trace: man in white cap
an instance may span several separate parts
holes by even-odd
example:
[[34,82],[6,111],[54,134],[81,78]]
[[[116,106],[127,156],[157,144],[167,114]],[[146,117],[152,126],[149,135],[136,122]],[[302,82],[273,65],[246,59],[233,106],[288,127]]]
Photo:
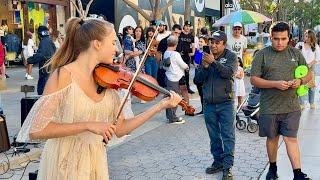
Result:
[[232,31],[232,35],[229,37],[228,36],[227,46],[230,50],[237,54],[237,56],[243,60],[243,52],[246,50],[247,46],[247,39],[246,37],[242,35],[242,29],[243,31],[242,24],[239,22],[235,22],[233,25]]
[[167,37],[171,34],[171,32],[166,30],[165,25],[166,25],[164,21],[162,21],[162,20],[158,22],[159,26],[158,30],[158,34],[156,38],[157,41],[159,42],[163,39]]

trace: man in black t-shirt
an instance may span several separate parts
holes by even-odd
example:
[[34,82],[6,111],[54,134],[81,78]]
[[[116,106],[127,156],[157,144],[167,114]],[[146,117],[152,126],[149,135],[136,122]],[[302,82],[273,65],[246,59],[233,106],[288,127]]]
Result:
[[[189,69],[190,67],[191,59],[190,57],[194,55],[195,50],[194,41],[194,37],[190,31],[191,25],[190,21],[185,21],[185,22],[182,33],[181,33],[179,37],[179,41],[181,41],[181,47],[178,49],[177,47],[177,51],[180,52],[182,58],[187,65],[188,63]],[[193,94],[195,93],[190,89],[189,80],[189,72],[187,69],[185,72],[186,84],[188,89],[188,93]]]

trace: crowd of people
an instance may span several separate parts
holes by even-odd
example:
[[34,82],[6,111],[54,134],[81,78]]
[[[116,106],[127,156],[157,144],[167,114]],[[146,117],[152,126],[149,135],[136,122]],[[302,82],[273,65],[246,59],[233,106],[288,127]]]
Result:
[[[47,179],[64,179],[71,176],[78,177],[108,177],[107,166],[98,160],[105,159],[102,138],[107,142],[115,135],[119,137],[128,134],[163,109],[166,109],[166,117],[169,124],[185,124],[184,116],[178,117],[176,113],[178,103],[183,99],[189,104],[189,94],[196,93],[190,87],[190,81],[196,85],[201,101],[201,109],[195,114],[185,114],[191,116],[203,114],[210,141],[210,149],[214,161],[205,171],[208,175],[222,171],[224,180],[233,179],[232,168],[234,163],[235,141],[235,106],[240,107],[246,94],[244,79],[243,54],[247,48],[247,39],[243,35],[243,25],[239,22],[234,23],[230,36],[222,30],[211,32],[205,27],[200,28],[199,32],[195,32],[190,21],[185,21],[183,25],[174,24],[169,32],[167,23],[162,21],[152,22],[145,30],[139,26],[134,28],[130,26],[124,27],[121,35],[116,35],[112,24],[101,19],[87,19],[73,18],[68,21],[66,37],[62,43],[56,33],[50,34],[46,27],[39,27],[37,32],[40,42],[37,47],[32,39],[33,34],[27,31],[23,44],[23,56],[26,67],[26,79],[33,79],[31,73],[33,64],[39,64],[38,94],[43,95],[31,111],[17,138],[24,139],[49,139],[46,144],[40,169],[40,177]],[[277,22],[271,28],[271,37],[272,45],[257,52],[253,60],[250,79],[253,86],[261,90],[259,126],[259,136],[267,137],[266,144],[270,166],[266,179],[277,179],[277,155],[279,136],[282,135],[286,144],[288,155],[292,165],[295,180],[308,179],[307,175],[302,172],[297,135],[301,113],[301,109],[305,107],[305,97],[298,98],[295,94],[296,88],[303,84],[308,84],[309,88],[308,96],[311,110],[315,108],[314,97],[315,80],[313,71],[315,63],[320,60],[320,49],[313,31],[309,30],[305,32],[304,42],[297,43],[296,48],[289,45],[290,28],[287,23]],[[127,109],[115,123],[115,117],[122,93],[118,97],[118,92],[108,89],[101,94],[96,93],[96,85],[91,74],[98,63],[111,64],[116,62],[134,73],[146,52],[146,59],[142,71],[156,79],[159,85],[172,92],[170,97],[165,98],[145,112],[137,116],[132,113],[130,97],[126,103]],[[88,158],[96,154],[91,161],[81,161],[78,156],[60,156],[60,154],[70,154],[72,150],[84,146]],[[299,65],[307,65],[309,69],[308,76],[298,79],[293,78],[294,69]],[[190,79],[190,69],[195,66],[195,79]],[[0,43],[0,63],[4,56],[3,45]],[[61,173],[58,167],[62,163],[63,167],[70,167]],[[82,107],[88,100],[93,106]],[[97,169],[86,170],[91,165]],[[64,146],[63,152],[56,148]],[[50,68],[50,78],[47,69],[42,67]],[[57,172],[53,178],[51,172]]]
[[[177,92],[188,102],[189,94],[195,93],[190,88],[189,78],[190,65],[194,65],[195,71],[194,83],[197,87],[202,106],[198,114],[203,114],[210,139],[211,150],[214,160],[211,166],[206,169],[206,173],[211,174],[222,171],[224,179],[232,179],[232,168],[234,160],[235,134],[234,122],[235,108],[235,101],[239,109],[246,95],[244,79],[243,54],[247,48],[247,40],[243,33],[243,27],[241,23],[237,22],[233,24],[230,36],[222,31],[209,32],[207,28],[203,27],[196,36],[192,31],[190,22],[186,21],[182,27],[178,24],[173,25],[170,33],[162,20],[159,24],[159,31],[156,38],[158,41],[147,56],[147,62],[156,66],[145,64],[145,72],[158,80],[159,84],[168,89]],[[296,88],[303,84],[308,84],[309,88],[308,96],[311,110],[315,108],[314,95],[315,80],[314,75],[314,65],[319,59],[319,47],[314,32],[310,30],[305,31],[304,42],[297,43],[296,48],[292,47],[290,40],[290,30],[288,24],[280,22],[271,26],[271,45],[256,53],[252,65],[251,82],[254,87],[261,89],[261,108],[259,124],[259,136],[268,138],[266,144],[270,165],[266,179],[278,179],[276,159],[279,136],[283,136],[288,149],[288,155],[292,165],[295,180],[300,179],[310,179],[301,170],[300,155],[297,137],[301,112],[304,107],[304,97],[296,97],[295,92]],[[124,49],[131,50],[126,55],[131,57],[140,56],[143,52],[142,48],[133,49],[141,39],[136,40],[135,30],[131,30],[133,35],[129,38],[125,36]],[[185,123],[184,118],[176,116],[176,108],[166,109],[166,116],[169,123],[181,124]],[[294,79],[293,74],[294,68],[298,65],[307,65],[309,69],[308,76],[300,79]],[[148,27],[146,33],[146,40],[155,33],[155,27]],[[128,38],[131,42],[130,46],[126,48]],[[141,27],[137,27],[139,33],[143,31]],[[130,64],[137,65],[137,59]],[[288,64],[287,60],[297,62]],[[149,42],[142,43],[146,47]],[[158,53],[155,53],[156,45]]]

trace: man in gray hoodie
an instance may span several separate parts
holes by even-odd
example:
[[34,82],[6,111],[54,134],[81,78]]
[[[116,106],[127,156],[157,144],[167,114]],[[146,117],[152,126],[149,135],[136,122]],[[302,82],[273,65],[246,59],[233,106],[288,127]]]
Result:
[[232,174],[231,170],[234,160],[235,137],[234,118],[234,108],[233,93],[232,89],[233,85],[233,76],[237,67],[237,55],[226,48],[227,37],[225,33],[221,31],[215,31],[210,39],[210,54],[204,53],[202,61],[202,67],[199,68],[195,75],[194,82],[203,84],[204,115],[207,129],[210,137],[211,153],[213,155],[214,161],[211,166],[206,169],[206,174],[213,174],[223,170],[223,180],[232,180]]

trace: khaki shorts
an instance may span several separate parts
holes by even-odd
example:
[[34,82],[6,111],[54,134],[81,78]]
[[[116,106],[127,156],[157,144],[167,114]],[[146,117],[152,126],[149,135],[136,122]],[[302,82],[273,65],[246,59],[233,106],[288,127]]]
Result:
[[295,111],[297,112],[293,112],[281,114],[264,114],[259,116],[258,125],[259,123],[259,136],[262,137],[267,137],[272,139],[278,136],[278,135],[282,135],[288,137],[297,137],[297,133],[299,128],[301,113],[300,111]]

